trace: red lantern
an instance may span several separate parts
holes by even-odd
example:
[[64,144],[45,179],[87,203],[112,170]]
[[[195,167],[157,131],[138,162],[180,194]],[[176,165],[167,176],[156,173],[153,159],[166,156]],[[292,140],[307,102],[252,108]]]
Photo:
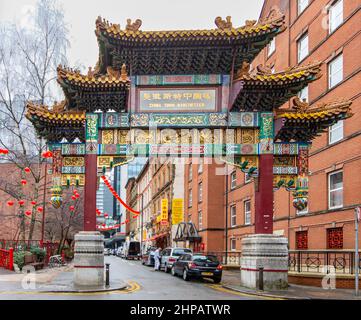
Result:
[[28,182],[24,179],[22,179],[21,182],[22,185],[26,185],[27,183]]
[[30,173],[30,171],[31,171],[29,167],[25,167],[27,168],[24,168],[24,170],[26,173]]
[[32,215],[31,214],[31,211],[29,210],[28,210],[24,213],[28,216]]
[[0,154],[8,154],[9,151],[6,149],[0,149]]
[[104,217],[107,218],[108,218],[109,215],[108,214],[104,214]]
[[19,200],[18,202],[20,206],[23,206],[25,202],[24,200]]
[[74,194],[71,198],[72,200],[76,200],[76,196]]
[[102,227],[105,227],[107,225],[104,223],[103,222]]
[[37,210],[37,211],[41,213],[42,211],[43,213],[43,208],[42,207],[38,207]]
[[14,204],[14,202],[12,201],[8,201],[7,204],[9,206],[13,206]]
[[31,203],[33,206],[36,205],[36,201],[31,201]]
[[76,194],[75,197],[78,198],[81,196],[78,194]]
[[74,206],[70,206],[69,209],[70,211],[74,211],[75,209],[75,207]]
[[76,190],[77,189],[73,190],[73,194],[75,195],[79,192]]

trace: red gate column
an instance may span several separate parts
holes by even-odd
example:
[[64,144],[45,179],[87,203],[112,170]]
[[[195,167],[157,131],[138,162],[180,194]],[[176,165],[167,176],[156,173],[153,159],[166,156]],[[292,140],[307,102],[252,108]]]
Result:
[[256,183],[255,202],[255,234],[273,234],[273,154],[265,154],[259,156],[259,172],[258,183]]
[[98,133],[98,115],[94,114],[86,113],[86,144],[85,167],[85,173],[84,216],[84,231],[96,231],[96,201],[97,179],[97,155]]
[[96,199],[97,177],[97,154],[85,154],[85,172],[84,207],[84,231],[96,231]]

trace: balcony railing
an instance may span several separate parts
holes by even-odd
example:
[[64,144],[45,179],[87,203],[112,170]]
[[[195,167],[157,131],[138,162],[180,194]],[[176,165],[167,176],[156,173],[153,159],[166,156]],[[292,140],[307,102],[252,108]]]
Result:
[[[355,273],[355,252],[350,250],[289,250],[289,261],[288,263],[289,271],[301,273],[327,273],[334,272],[337,274],[351,275]],[[241,260],[241,251],[236,252],[230,251],[226,254],[226,251],[216,251],[214,252],[206,252],[205,254],[215,255],[222,264],[230,266],[240,266]],[[358,266],[361,273],[361,259],[359,258]]]
[[[334,272],[337,274],[351,275],[355,273],[355,252],[348,250],[289,250],[289,271],[301,273],[327,273]],[[360,257],[358,263],[358,268],[361,269]]]

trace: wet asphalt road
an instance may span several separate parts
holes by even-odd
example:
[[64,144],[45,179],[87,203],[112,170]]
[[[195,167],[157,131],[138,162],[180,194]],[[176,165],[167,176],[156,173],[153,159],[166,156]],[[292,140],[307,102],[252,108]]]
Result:
[[179,277],[174,277],[170,274],[160,271],[154,271],[153,268],[144,266],[138,261],[126,260],[113,256],[105,257],[105,262],[110,263],[110,277],[111,283],[119,281],[125,281],[129,286],[126,290],[103,293],[42,293],[20,290],[10,291],[3,287],[0,291],[0,300],[6,300],[10,299],[23,300],[31,299],[42,300],[107,300],[254,300],[256,297],[234,292],[223,288],[221,285],[216,285],[210,280],[197,280],[185,281]]

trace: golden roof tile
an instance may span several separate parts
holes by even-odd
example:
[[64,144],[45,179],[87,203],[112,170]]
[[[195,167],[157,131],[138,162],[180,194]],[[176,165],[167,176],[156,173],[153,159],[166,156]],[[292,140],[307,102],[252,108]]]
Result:
[[249,71],[250,66],[248,62],[244,62],[240,70],[239,69],[235,76],[234,81],[256,82],[261,84],[270,82],[278,84],[283,84],[284,82],[291,81],[303,78],[312,75],[316,76],[315,80],[321,77],[321,68],[322,62],[313,62],[309,64],[289,68],[283,71],[273,73],[269,67],[261,65],[257,66],[253,71]]
[[96,21],[96,34],[102,33],[110,37],[123,40],[134,39],[140,40],[145,42],[160,39],[168,39],[172,41],[180,39],[199,40],[213,40],[218,38],[222,39],[227,38],[231,39],[233,38],[238,39],[243,37],[247,38],[251,35],[255,36],[261,33],[272,32],[276,28],[284,27],[284,15],[280,11],[272,10],[266,20],[261,21],[257,24],[253,21],[246,21],[246,25],[236,28],[233,27],[230,16],[224,20],[220,17],[215,18],[215,22],[218,28],[212,29],[186,30],[149,31],[143,31],[139,29],[142,24],[142,21],[138,19],[132,24],[129,18],[125,29],[121,29],[120,24],[113,24],[99,16]]
[[315,106],[310,107],[308,103],[300,101],[298,97],[293,98],[293,107],[289,110],[282,109],[277,110],[276,118],[283,118],[289,120],[299,120],[303,121],[312,120],[319,120],[323,119],[337,116],[341,114],[344,114],[346,118],[350,117],[352,116],[351,109],[352,101],[348,100],[341,99],[333,102],[327,103],[320,103],[313,105]]
[[58,75],[58,81],[68,81],[74,85],[84,87],[116,87],[127,86],[131,83],[127,73],[125,64],[122,66],[121,70],[116,70],[109,66],[107,69],[107,74],[101,76],[98,72],[97,67],[92,71],[91,67],[86,75],[80,74],[79,70],[75,70],[68,68],[66,68],[60,65],[57,69]]

